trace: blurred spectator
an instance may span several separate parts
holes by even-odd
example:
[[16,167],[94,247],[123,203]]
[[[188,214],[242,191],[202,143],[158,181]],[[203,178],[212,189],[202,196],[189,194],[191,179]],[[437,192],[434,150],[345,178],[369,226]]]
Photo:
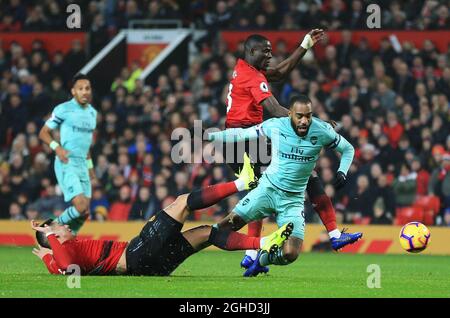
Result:
[[360,175],[357,179],[357,188],[356,193],[352,194],[348,206],[348,211],[346,215],[347,220],[356,223],[369,223],[371,218],[373,214],[373,206],[375,199],[375,193],[369,189],[369,178],[365,175]]
[[375,186],[376,192],[376,199],[374,203],[373,210],[373,216],[371,222],[373,224],[392,224],[393,217],[395,216],[395,210],[396,204],[395,199],[395,195],[391,186],[389,186],[387,182],[387,177],[384,175],[380,175],[377,180],[377,185]]
[[417,187],[417,173],[411,171],[407,164],[403,163],[401,166],[400,174],[398,178],[395,179],[392,186],[395,194],[397,206],[401,207],[406,206],[411,206],[416,199]]
[[10,205],[9,210],[10,220],[15,221],[20,221],[25,219],[25,217],[23,214],[20,205],[16,202],[14,202]]
[[107,198],[103,190],[100,186],[96,186],[93,190],[90,206],[91,219],[98,220],[98,217],[102,216],[104,213],[103,217],[107,218],[106,217],[110,206]]
[[418,157],[414,157],[414,158],[411,164],[411,168],[413,172],[417,174],[417,192],[416,192],[418,196],[424,196],[428,194],[428,186],[430,178],[430,173],[424,169],[422,168],[422,164],[420,159]]
[[120,187],[119,197],[118,200],[114,201],[111,206],[107,219],[110,221],[124,221],[128,220],[129,214],[132,206],[131,199],[131,190],[128,185],[124,185]]
[[87,64],[87,58],[85,52],[84,52],[80,41],[78,40],[73,40],[71,49],[70,50],[64,57],[64,64],[67,69],[67,73],[70,78],[74,76],[76,73],[80,71],[83,66]]
[[143,220],[147,219],[147,216],[156,212],[152,210],[154,208],[152,204],[150,204],[150,189],[146,187],[141,187],[139,190],[138,196],[136,200],[133,204],[128,218],[130,220]]
[[441,165],[434,170],[431,176],[429,186],[429,193],[438,196],[441,200],[441,204],[444,210],[450,208],[450,152],[446,152],[442,158]]
[[89,35],[90,55],[93,56],[99,52],[109,41],[109,33],[102,14],[96,14],[93,23],[90,29]]

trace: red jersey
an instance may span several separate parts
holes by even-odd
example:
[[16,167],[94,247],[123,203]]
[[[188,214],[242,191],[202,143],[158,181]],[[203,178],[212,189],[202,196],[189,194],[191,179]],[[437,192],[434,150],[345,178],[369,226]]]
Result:
[[54,255],[48,254],[42,258],[50,273],[55,274],[64,274],[70,264],[75,264],[80,267],[82,275],[94,274],[99,275],[106,275],[111,273],[115,270],[120,258],[127,246],[128,242],[119,242],[104,240],[82,240],[72,239],[61,244],[54,234],[47,236]]
[[268,82],[263,72],[259,71],[242,59],[239,58],[233,72],[232,79],[229,85],[229,89],[227,97],[227,109],[226,128],[233,128],[248,127],[259,124],[263,121],[263,108],[261,102],[272,95],[269,89]]

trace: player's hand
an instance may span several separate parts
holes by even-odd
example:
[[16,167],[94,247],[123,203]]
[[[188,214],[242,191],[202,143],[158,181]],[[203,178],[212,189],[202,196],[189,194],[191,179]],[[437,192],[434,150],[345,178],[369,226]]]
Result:
[[325,122],[329,123],[332,127],[334,130],[337,126],[337,123],[333,120],[329,120]]
[[335,176],[332,182],[332,183],[335,188],[335,189],[339,189],[343,187],[345,185],[346,181],[346,176],[342,171],[338,171]]
[[311,37],[314,44],[321,40],[325,34],[323,29],[313,29],[308,33]]
[[51,249],[46,248],[39,246],[37,248],[33,248],[32,253],[41,259],[43,259],[44,256],[50,254],[52,255],[53,253]]
[[31,220],[31,228],[36,231],[39,232],[41,232],[47,234],[53,231],[51,229],[48,225],[46,225],[43,227],[39,226],[39,223],[34,220]]
[[55,152],[58,157],[63,163],[67,163],[68,161],[68,156],[69,152],[60,146],[56,148]]

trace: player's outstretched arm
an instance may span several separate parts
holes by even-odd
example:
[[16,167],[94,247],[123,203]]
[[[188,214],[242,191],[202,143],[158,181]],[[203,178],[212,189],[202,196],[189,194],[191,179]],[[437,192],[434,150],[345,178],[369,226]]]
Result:
[[262,131],[258,125],[247,128],[232,128],[217,132],[213,132],[208,134],[208,141],[218,141],[226,143],[232,143],[250,140],[255,140],[259,138],[259,137],[263,135]]
[[353,160],[354,154],[355,153],[354,148],[345,138],[340,135],[339,134],[340,140],[337,144],[336,149],[341,155],[340,165],[333,181],[333,185],[338,189],[343,187],[346,182],[346,176],[349,169]]
[[294,69],[301,59],[306,53],[308,49],[309,49],[323,37],[324,33],[323,29],[312,29],[304,38],[302,42],[298,48],[285,60],[273,68],[269,68],[266,73],[266,77],[268,81],[279,81],[283,79]]
[[280,105],[277,100],[274,96],[269,96],[268,98],[264,99],[261,103],[262,106],[274,117],[284,117],[288,116],[288,110]]

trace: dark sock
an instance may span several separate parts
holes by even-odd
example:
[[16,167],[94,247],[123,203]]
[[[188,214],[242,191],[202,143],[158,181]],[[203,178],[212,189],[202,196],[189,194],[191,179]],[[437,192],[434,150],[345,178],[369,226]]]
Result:
[[259,262],[261,266],[266,266],[271,264],[276,265],[288,265],[290,262],[284,258],[282,249],[278,249],[275,253],[263,253],[260,258]]

